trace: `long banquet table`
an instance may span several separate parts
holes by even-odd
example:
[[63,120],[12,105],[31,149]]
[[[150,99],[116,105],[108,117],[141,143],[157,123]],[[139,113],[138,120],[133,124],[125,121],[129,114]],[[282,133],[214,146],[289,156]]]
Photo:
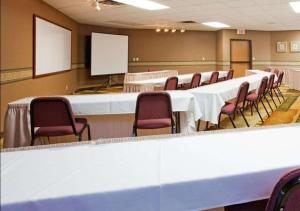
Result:
[[[215,132],[202,133],[197,135],[183,136],[171,136],[130,139],[118,139],[119,143],[112,140],[104,140],[53,146],[40,146],[17,149],[5,150],[1,152],[1,211],[51,211],[55,210],[74,211],[114,210],[123,211],[196,211],[263,199],[269,197],[273,187],[282,175],[291,170],[300,167],[299,151],[300,143],[297,137],[299,133],[300,124],[275,127],[267,127],[247,130],[243,129]],[[113,142],[107,145],[102,142]]]
[[265,76],[269,77],[272,73],[262,71],[258,70],[248,70],[248,75],[243,77],[237,78],[209,85],[210,86],[201,86],[197,88],[191,89],[189,91],[196,99],[200,108],[202,115],[201,120],[208,121],[214,124],[218,124],[218,117],[221,110],[222,106],[224,106],[226,101],[230,100],[236,97],[238,90],[240,86],[243,82],[249,82],[249,91],[256,90],[259,86],[262,78]]
[[[135,113],[136,100],[139,93],[119,93],[115,94],[82,95],[72,95],[64,96],[70,101],[74,114],[78,116],[110,115],[131,114]],[[4,132],[4,147],[12,147],[29,146],[31,138],[30,131],[30,120],[29,107],[31,100],[35,97],[28,97],[9,103],[5,119]],[[173,112],[180,112],[181,133],[188,133],[196,131],[195,123],[202,115],[200,112],[199,107],[192,94],[185,91],[178,90],[174,91],[168,91],[171,97]],[[102,137],[100,133],[100,137],[95,136],[100,127],[104,127],[102,126],[109,123],[105,122],[100,125],[96,122],[95,125],[91,125],[92,131],[92,135],[94,139]],[[124,124],[125,130],[129,127],[128,136],[131,136],[132,126],[133,122],[127,122]],[[116,133],[116,130],[122,130],[122,128],[114,128],[113,132]]]
[[[152,91],[157,87],[163,87],[168,77],[162,77],[158,78],[141,80],[131,81],[124,83],[124,91],[127,92],[137,92],[148,91]],[[194,74],[192,73],[190,74],[185,74],[177,75],[178,79],[178,84],[185,84],[190,83]],[[209,80],[213,71],[209,71],[207,72],[201,72],[201,82]],[[227,76],[228,71],[218,71],[219,73],[219,78],[222,78]]]

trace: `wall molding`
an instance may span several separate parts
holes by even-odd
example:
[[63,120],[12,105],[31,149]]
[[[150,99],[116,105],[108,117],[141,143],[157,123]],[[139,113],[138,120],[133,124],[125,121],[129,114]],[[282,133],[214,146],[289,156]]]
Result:
[[[25,80],[32,79],[33,77],[33,68],[31,67],[28,67],[24,68],[6,69],[1,69],[0,72],[0,84],[4,84],[22,81]],[[73,70],[85,68],[85,64],[72,64],[71,66],[71,70]]]

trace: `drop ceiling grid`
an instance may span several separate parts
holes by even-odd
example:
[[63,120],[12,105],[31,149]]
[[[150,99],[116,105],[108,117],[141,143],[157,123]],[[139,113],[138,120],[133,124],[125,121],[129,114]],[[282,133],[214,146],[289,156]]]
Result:
[[[137,28],[151,28],[168,26],[173,27],[173,26],[180,27],[176,22],[187,20],[192,20],[200,23],[194,25],[188,24],[185,28],[196,30],[215,30],[201,24],[202,22],[215,21],[219,21],[231,25],[231,28],[242,28],[254,30],[300,30],[300,14],[296,14],[288,4],[289,0],[157,0],[155,1],[169,6],[171,9],[156,11],[149,11],[129,6],[103,7],[99,13],[89,4],[88,0],[44,0],[44,1],[80,23],[110,26],[116,27]],[[116,24],[119,22],[124,24]],[[131,27],[129,23],[133,23]]]

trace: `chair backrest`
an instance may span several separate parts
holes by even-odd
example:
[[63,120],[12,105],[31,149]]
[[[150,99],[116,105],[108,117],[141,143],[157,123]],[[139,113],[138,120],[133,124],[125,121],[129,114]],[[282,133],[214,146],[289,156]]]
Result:
[[153,119],[158,119],[167,118],[171,119],[172,123],[174,126],[174,122],[172,116],[172,107],[171,98],[169,94],[165,92],[145,92],[140,94],[139,95],[137,99],[135,115],[135,124],[136,124],[138,120]]
[[166,81],[165,85],[164,90],[176,90],[178,85],[178,79],[175,75],[174,77],[169,77]]
[[201,79],[201,74],[199,73],[195,73],[192,78],[190,85],[190,89],[194,88],[199,87]]
[[65,126],[72,126],[74,132],[76,131],[75,128],[75,119],[69,102],[66,98],[60,97],[40,97],[32,100],[30,107],[31,128],[32,134],[34,134],[33,132],[35,127],[44,127]]
[[230,70],[229,70],[227,75],[226,80],[231,80],[232,79],[234,74],[234,70],[232,69]]
[[[282,210],[287,211],[298,211],[300,208],[300,169],[296,169],[283,176],[276,185],[267,204],[266,211],[278,211]],[[285,209],[280,209],[283,208]]]
[[219,72],[217,71],[213,71],[215,72],[212,72],[210,80],[209,79],[209,84],[212,84],[217,82],[218,80]]
[[277,83],[280,87],[281,84],[283,79],[284,73],[285,72],[281,71],[278,76]]
[[272,72],[278,77],[279,73],[280,73],[279,69],[276,68],[271,71]]
[[266,76],[262,78],[260,85],[258,89],[257,96],[258,94],[259,99],[263,96],[265,92],[268,85],[268,77]]
[[242,108],[246,107],[245,106],[246,96],[247,98],[249,87],[249,83],[247,82],[243,82],[240,86],[238,92],[235,102],[235,108],[237,108],[237,105],[242,104]]
[[275,75],[273,74],[271,74],[268,81],[268,85],[266,91],[270,91],[272,88],[274,83],[275,77]]
[[268,67],[263,70],[266,72],[271,72],[272,68],[270,67]]

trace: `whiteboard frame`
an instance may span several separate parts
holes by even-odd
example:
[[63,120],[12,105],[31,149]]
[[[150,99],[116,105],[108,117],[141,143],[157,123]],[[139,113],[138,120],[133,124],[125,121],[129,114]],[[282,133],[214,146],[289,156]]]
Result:
[[[72,31],[71,29],[56,23],[46,18],[44,18],[36,14],[33,14],[33,78],[38,78],[53,75],[63,73],[70,71],[71,71],[72,67]],[[65,70],[59,70],[51,73],[41,74],[37,75],[36,72],[36,22],[37,18],[41,19],[57,26],[65,29],[70,31],[71,33],[71,49],[70,68]]]

